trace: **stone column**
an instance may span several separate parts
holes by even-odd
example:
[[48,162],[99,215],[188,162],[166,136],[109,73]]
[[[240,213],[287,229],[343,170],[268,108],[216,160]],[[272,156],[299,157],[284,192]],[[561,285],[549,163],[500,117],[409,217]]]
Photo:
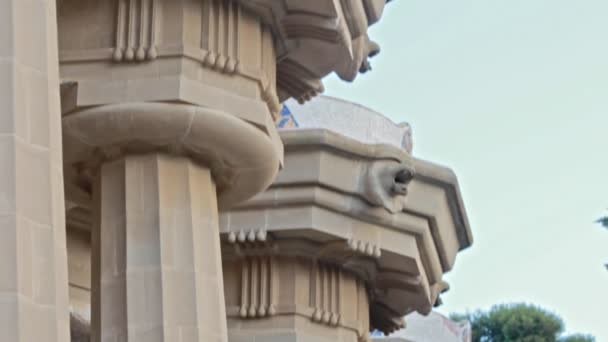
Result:
[[68,291],[62,168],[62,163],[56,16],[55,1],[1,0],[0,5],[0,341],[13,342],[56,341],[69,342]]
[[163,103],[131,103],[96,107],[69,114],[63,120],[66,153],[81,176],[72,181],[79,183],[91,178],[94,207],[92,286],[92,321],[93,341],[155,341],[180,342],[227,341],[227,334],[218,225],[218,206],[222,199],[231,201],[251,193],[273,178],[278,169],[279,159],[272,141],[265,133],[243,121],[225,113],[190,105]]
[[95,332],[99,332],[102,341],[226,341],[225,311],[219,239],[216,188],[209,169],[185,158],[159,154],[148,154],[128,157],[102,165],[96,184],[96,201],[100,210],[98,224],[93,233],[93,273],[102,278],[93,285]]
[[62,0],[59,5],[59,16],[64,150],[66,169],[65,175],[70,191],[77,189],[96,199],[92,211],[97,213],[93,221],[92,314],[93,340],[99,342],[137,341],[190,342],[227,341],[226,320],[217,216],[219,210],[237,204],[264,190],[273,180],[281,165],[282,146],[274,124],[280,109],[276,92],[276,57],[271,29],[234,1],[214,0],[180,1],[140,0]]

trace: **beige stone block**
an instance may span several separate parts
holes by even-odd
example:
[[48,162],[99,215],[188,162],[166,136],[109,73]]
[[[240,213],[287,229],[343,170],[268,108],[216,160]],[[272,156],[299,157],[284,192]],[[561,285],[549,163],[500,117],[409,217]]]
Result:
[[[62,258],[67,258],[67,249],[66,222],[65,205],[66,199],[64,191],[63,174],[62,164],[55,164],[52,160],[49,172],[50,172],[51,202],[51,206],[52,218],[49,224],[52,227],[61,227],[65,229],[53,229],[53,234],[55,241],[55,246],[59,249],[58,253],[65,254]],[[61,156],[62,150],[58,151],[58,155]]]
[[[16,208],[16,180],[15,157],[15,142],[12,136],[0,135],[0,215],[14,215]],[[9,229],[8,225],[6,228]]]
[[[209,170],[193,163],[187,159],[156,154],[129,157],[102,165],[96,193],[100,220],[99,240],[94,239],[93,265],[99,264],[102,279],[98,287],[93,283],[93,305],[100,305],[100,313],[93,307],[93,326],[99,325],[98,337],[100,341],[115,335],[116,330],[128,334],[128,341],[191,341],[226,340],[225,314],[219,240],[216,193]],[[204,339],[208,335],[214,339]]]
[[[65,68],[69,68],[71,76],[65,81],[73,81],[78,80],[78,83],[97,80],[106,81],[117,80],[116,75],[118,76],[120,68],[110,62],[106,62],[104,63],[89,64],[77,63],[72,63],[68,65],[63,64],[59,66],[60,73],[63,74]],[[119,81],[122,78],[118,78]]]
[[144,269],[136,269],[127,271],[126,278],[126,295],[127,321],[121,324],[127,323],[130,332],[131,327],[145,326],[152,327],[161,327],[163,322],[166,309],[163,304],[164,299],[163,278],[160,268],[148,268]]
[[[25,92],[25,102],[26,112],[20,115],[27,115],[28,121],[28,130],[30,139],[30,143],[46,148],[50,147],[50,122],[53,115],[58,112],[49,110],[50,98],[49,99],[50,92],[48,86],[46,75],[41,74],[37,71],[33,71],[26,69],[22,69],[19,75],[23,80]],[[57,122],[61,119],[56,115],[53,120]],[[58,92],[54,92],[53,96],[58,97]]]
[[[108,334],[112,335],[116,330],[126,335],[127,329],[127,310],[126,306],[127,298],[127,292],[125,286],[125,277],[117,278],[113,281],[102,281],[97,290],[97,284],[93,284],[94,295],[100,296],[99,302],[99,307],[93,307],[93,320],[100,319],[100,330],[106,332],[101,340]],[[97,313],[100,317],[96,317]]]
[[[14,65],[13,82],[13,99],[14,133],[23,141],[29,142],[30,140],[29,122],[30,122],[29,112],[27,109],[28,106],[26,97],[28,92],[26,85],[27,81],[25,74],[29,69],[17,63]],[[60,135],[57,131],[56,135]]]
[[30,220],[34,221],[41,224],[48,224],[52,223],[52,206],[50,166],[50,157],[48,151],[31,146],[17,139],[15,146],[15,166],[18,171],[16,175],[17,198],[17,212]]
[[[8,293],[13,293],[17,292],[18,257],[17,250],[16,217],[12,215],[0,215],[0,236],[2,237],[0,240],[0,296],[4,295]],[[1,311],[2,304],[0,304],[0,309]]]
[[[17,304],[18,312],[18,320],[17,325],[13,328],[17,328],[19,336],[18,341],[35,341],[37,328],[41,330],[39,331],[46,333],[48,337],[52,338],[55,331],[44,330],[44,322],[41,321],[38,308],[29,300],[19,300]],[[27,317],[29,319],[23,319],[23,317]]]
[[47,60],[48,54],[47,50],[50,44],[57,44],[53,41],[47,42],[47,34],[46,30],[53,24],[54,18],[49,16],[47,5],[44,3],[33,1],[13,1],[13,25],[14,33],[22,39],[15,39],[14,42],[16,60],[23,65],[45,74],[47,73]]
[[[14,98],[15,96],[14,71],[14,64],[12,60],[4,60],[0,58],[0,103],[4,107],[2,114],[0,117],[0,134],[14,133],[15,129],[15,122],[17,118],[15,118]],[[0,44],[4,44],[1,40]],[[1,35],[6,32],[2,32]]]
[[354,192],[358,189],[361,182],[360,178],[365,165],[360,160],[356,160],[353,158],[336,158],[335,154],[330,152],[322,152],[320,156],[321,169],[320,170],[320,179],[323,184],[339,189],[345,192]]
[[299,152],[286,153],[285,158],[285,169],[280,171],[275,181],[275,184],[293,183],[314,182],[318,180],[321,175],[321,168],[320,164],[321,160],[321,154],[316,151],[304,152],[306,151],[297,151]]
[[[0,59],[13,55],[13,46],[14,42],[13,37],[13,25],[14,25],[12,16],[13,2],[9,1],[4,1],[0,3]],[[0,78],[0,79],[5,80],[5,78]]]
[[54,265],[56,262],[56,256],[54,232],[52,227],[31,223],[31,244],[34,252],[34,256],[32,261],[33,283],[33,299],[42,306],[49,306],[54,305],[56,300],[58,300],[57,286],[60,281],[65,281],[68,279],[58,279]]
[[147,325],[145,326],[134,326],[129,330],[128,339],[125,339],[124,342],[161,342],[165,341],[163,328],[159,326],[151,326]]
[[[107,47],[111,47],[115,40],[115,35],[107,24],[116,20],[116,2],[111,1],[79,0],[66,0],[58,3],[58,11],[61,15],[58,22],[60,31],[70,33],[59,35],[59,46],[61,50],[76,50],[90,48]],[[82,29],[82,22],[86,23],[88,29]],[[68,10],[70,15],[65,15]]]
[[33,260],[36,256],[34,253],[32,236],[33,234],[32,229],[35,224],[19,216],[18,216],[15,228],[17,237],[16,245],[17,249],[18,268],[16,276],[18,284],[18,293],[24,297],[31,301],[33,299],[34,287],[34,279]]
[[225,226],[228,231],[238,232],[242,230],[246,232],[253,230],[257,231],[263,229],[267,229],[268,225],[268,217],[265,212],[254,210],[241,210],[237,211],[236,210],[229,212],[225,218]]
[[166,297],[163,304],[166,318],[166,322],[169,327],[179,327],[183,326],[196,327],[197,323],[197,312],[196,303],[192,299],[192,294],[196,292],[196,276],[194,273],[185,271],[176,271],[164,270],[163,289]]
[[58,97],[59,78],[57,73],[56,42],[54,2],[8,0],[0,5],[1,30],[0,37],[0,141],[0,216],[3,220],[2,229],[3,241],[12,241],[12,246],[4,246],[2,258],[7,267],[2,267],[0,291],[0,313],[13,312],[11,318],[1,320],[11,325],[1,327],[3,341],[27,342],[34,341],[65,342],[69,341],[67,263],[65,233],[60,146],[55,145],[55,151],[49,151],[51,137],[61,140],[61,132],[57,123],[50,124],[52,119],[59,121],[59,103],[50,99],[52,94]]
[[314,214],[314,210],[311,208],[305,208],[297,207],[295,208],[282,208],[279,210],[274,210],[268,214],[268,226],[275,228],[288,230],[289,229],[305,229],[313,226]]

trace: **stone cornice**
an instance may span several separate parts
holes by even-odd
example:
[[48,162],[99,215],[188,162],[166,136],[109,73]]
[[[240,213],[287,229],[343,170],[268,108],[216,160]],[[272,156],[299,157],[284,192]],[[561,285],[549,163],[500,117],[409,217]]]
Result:
[[358,275],[369,285],[372,317],[372,325],[387,332],[400,327],[400,317],[412,311],[428,314],[434,305],[440,303],[439,295],[449,288],[441,277],[452,268],[457,253],[472,243],[470,231],[460,196],[456,178],[451,170],[411,157],[404,151],[389,145],[367,145],[325,130],[297,130],[280,132],[285,148],[285,168],[267,191],[221,215],[220,229],[225,234],[224,241],[257,241],[258,235],[271,239],[276,247],[272,254],[310,258],[337,265]]
[[412,157],[406,151],[387,144],[365,144],[336,133],[322,129],[286,130],[280,132],[280,136],[285,146],[285,151],[308,150],[325,150],[337,153],[345,153],[362,158],[378,160],[391,160],[409,165],[415,170],[414,179],[441,187],[446,193],[455,227],[457,228],[459,241],[462,250],[473,244],[473,238],[456,175],[451,169],[428,161]]
[[277,87],[280,100],[293,97],[302,102],[324,91],[321,79],[333,71],[341,78],[348,81],[353,81],[359,72],[365,72],[371,69],[368,59],[379,52],[379,46],[368,38],[367,27],[379,21],[387,0],[312,0],[308,1],[288,0],[238,0],[244,8],[260,16],[264,22],[272,28],[277,52]]

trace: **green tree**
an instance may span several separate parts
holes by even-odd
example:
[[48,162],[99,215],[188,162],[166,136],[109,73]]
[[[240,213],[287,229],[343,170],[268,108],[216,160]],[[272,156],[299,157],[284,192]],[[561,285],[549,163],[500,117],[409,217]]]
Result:
[[562,319],[555,314],[533,305],[525,304],[503,304],[494,306],[488,311],[477,311],[472,313],[458,314],[451,315],[451,318],[456,321],[468,320],[471,324],[472,328],[472,338],[473,342],[593,342],[594,338],[589,336],[581,335],[573,335],[560,338],[564,330],[564,325]]
[[590,335],[578,334],[573,334],[575,335],[570,335],[559,339],[559,342],[595,342],[595,338],[594,337]]

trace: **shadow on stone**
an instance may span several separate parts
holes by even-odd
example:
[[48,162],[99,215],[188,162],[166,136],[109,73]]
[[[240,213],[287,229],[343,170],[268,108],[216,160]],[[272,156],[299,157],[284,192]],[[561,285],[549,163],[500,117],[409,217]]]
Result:
[[70,318],[71,342],[90,342],[90,323],[83,318],[71,313]]

